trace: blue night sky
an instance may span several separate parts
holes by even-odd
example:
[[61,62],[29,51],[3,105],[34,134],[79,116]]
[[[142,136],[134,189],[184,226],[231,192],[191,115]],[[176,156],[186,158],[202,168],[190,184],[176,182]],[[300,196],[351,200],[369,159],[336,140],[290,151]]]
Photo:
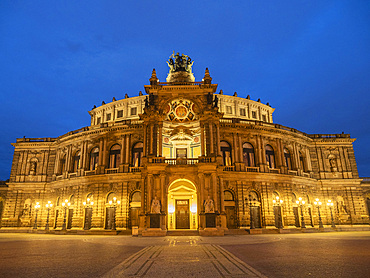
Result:
[[269,102],[275,109],[274,122],[308,133],[350,133],[353,138],[357,138],[354,145],[360,176],[370,177],[370,118],[368,112],[370,101],[370,1],[342,0],[272,1],[154,1],[33,1],[1,0],[0,5],[0,99],[2,106],[0,113],[2,124],[0,140],[0,180],[9,179],[13,152],[11,143],[22,137],[56,137],[90,124],[89,110],[103,101],[110,102],[112,98],[121,99],[126,93],[130,96],[136,96],[149,81],[152,69],[156,68],[159,80],[164,82],[169,68],[165,62],[174,50],[189,55],[194,61],[193,70],[197,81],[201,81],[205,68],[209,68],[214,83],[227,94],[231,95],[236,91],[238,96],[245,97],[249,94],[254,101],[260,98],[263,103]]

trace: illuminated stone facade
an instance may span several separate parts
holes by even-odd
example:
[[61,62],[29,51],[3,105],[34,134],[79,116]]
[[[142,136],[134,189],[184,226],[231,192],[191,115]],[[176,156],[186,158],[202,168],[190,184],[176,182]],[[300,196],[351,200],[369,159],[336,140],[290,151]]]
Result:
[[[141,235],[165,235],[168,231],[182,229],[199,231],[200,235],[221,235],[233,229],[257,228],[302,228],[302,217],[306,227],[319,227],[318,210],[314,203],[317,197],[323,202],[320,209],[323,225],[332,225],[330,209],[326,204],[329,198],[335,206],[331,207],[335,225],[369,224],[369,219],[363,189],[358,173],[352,144],[355,140],[347,134],[308,134],[274,123],[272,116],[274,108],[262,102],[216,92],[217,84],[213,84],[207,68],[202,82],[194,82],[191,70],[192,63],[188,57],[173,55],[167,82],[160,83],[154,69],[149,84],[145,86],[145,94],[113,101],[90,110],[91,125],[55,138],[19,138],[14,145],[14,157],[2,217],[2,227],[26,227],[44,229],[48,221],[50,231],[128,231],[137,226]],[[297,203],[300,197],[304,203],[300,208]],[[37,211],[37,220],[35,206],[38,201],[40,207]],[[49,200],[54,205],[46,209]]]

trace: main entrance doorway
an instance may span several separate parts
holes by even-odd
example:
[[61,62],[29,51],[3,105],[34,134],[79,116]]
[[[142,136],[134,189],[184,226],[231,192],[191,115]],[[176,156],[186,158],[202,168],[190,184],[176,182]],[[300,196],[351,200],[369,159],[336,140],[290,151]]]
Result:
[[175,210],[176,214],[176,229],[189,229],[190,227],[189,208],[189,200],[176,200],[176,206]]
[[195,185],[190,181],[186,179],[179,179],[173,182],[172,182],[168,189],[168,219],[167,226],[169,230],[180,229],[198,229],[198,214],[197,193]]

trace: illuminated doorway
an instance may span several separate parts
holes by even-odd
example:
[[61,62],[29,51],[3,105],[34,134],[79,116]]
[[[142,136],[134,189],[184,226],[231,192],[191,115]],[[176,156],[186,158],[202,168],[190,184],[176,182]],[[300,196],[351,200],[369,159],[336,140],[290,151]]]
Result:
[[169,230],[180,229],[198,229],[198,216],[197,195],[197,191],[195,185],[190,181],[186,179],[178,179],[171,184],[168,189],[168,221],[167,225]]

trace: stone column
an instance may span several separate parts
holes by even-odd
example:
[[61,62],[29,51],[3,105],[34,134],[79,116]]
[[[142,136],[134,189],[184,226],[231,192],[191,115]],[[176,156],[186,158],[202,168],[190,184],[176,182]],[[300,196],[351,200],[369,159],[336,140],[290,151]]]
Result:
[[234,161],[233,160],[235,166],[235,163],[239,162],[238,148],[237,145],[238,145],[237,142],[237,138],[235,133],[233,133],[233,147],[234,153],[233,151]]
[[149,154],[152,155],[153,155],[153,140],[154,142],[153,138],[154,140],[153,135],[154,135],[153,132],[154,129],[153,124],[150,124],[150,134],[149,139],[150,143],[149,148]]
[[205,156],[206,152],[205,151],[205,141],[204,130],[204,126],[205,125],[201,124],[201,152],[202,156]]
[[166,178],[165,174],[161,174],[160,177],[161,193],[161,199],[162,207],[162,211],[165,212],[167,211],[167,200],[166,196],[167,196],[166,192],[165,179]]
[[125,151],[126,149],[125,156],[125,164],[130,164],[129,158],[130,156],[130,151],[131,151],[130,147],[131,141],[130,143],[131,139],[131,135],[129,134],[127,134],[126,137],[126,142]]
[[162,157],[162,144],[163,146],[162,140],[163,142],[162,135],[162,124],[160,125],[158,125],[159,130],[158,135],[158,142],[157,140],[158,148],[158,154],[156,154],[160,157]]
[[148,192],[147,193],[148,198],[147,205],[147,212],[150,212],[151,204],[151,202],[153,198],[153,175],[149,174],[148,173],[147,180],[147,188]]
[[220,210],[220,208],[217,196],[217,193],[218,187],[216,173],[212,173],[211,176],[212,189],[213,195],[214,204],[215,210],[221,211]]
[[147,154],[147,126],[148,125],[144,124],[144,128],[143,129],[144,131],[143,138],[144,136],[143,141],[144,141],[143,144],[143,156],[145,156],[146,158]]
[[127,149],[125,147],[126,135],[123,135],[121,139],[121,149],[120,164],[124,164],[125,162],[124,157],[125,159],[125,153],[126,155]]
[[214,154],[214,147],[213,143],[214,145],[213,130],[213,123],[209,123],[209,129],[210,135],[209,133],[210,143],[210,154]]
[[198,212],[200,212],[204,211],[203,205],[204,199],[204,175],[205,174],[201,173],[199,175],[198,173],[199,183],[200,186],[198,187],[200,188],[199,193],[199,199],[198,197],[199,203],[199,207]]
[[221,156],[220,141],[220,135],[219,124],[216,125],[217,141],[217,155],[220,156]]
[[220,184],[220,194],[221,198],[220,196],[221,207],[220,210],[221,208],[221,213],[225,213],[224,198],[224,183],[223,178],[219,178]]

